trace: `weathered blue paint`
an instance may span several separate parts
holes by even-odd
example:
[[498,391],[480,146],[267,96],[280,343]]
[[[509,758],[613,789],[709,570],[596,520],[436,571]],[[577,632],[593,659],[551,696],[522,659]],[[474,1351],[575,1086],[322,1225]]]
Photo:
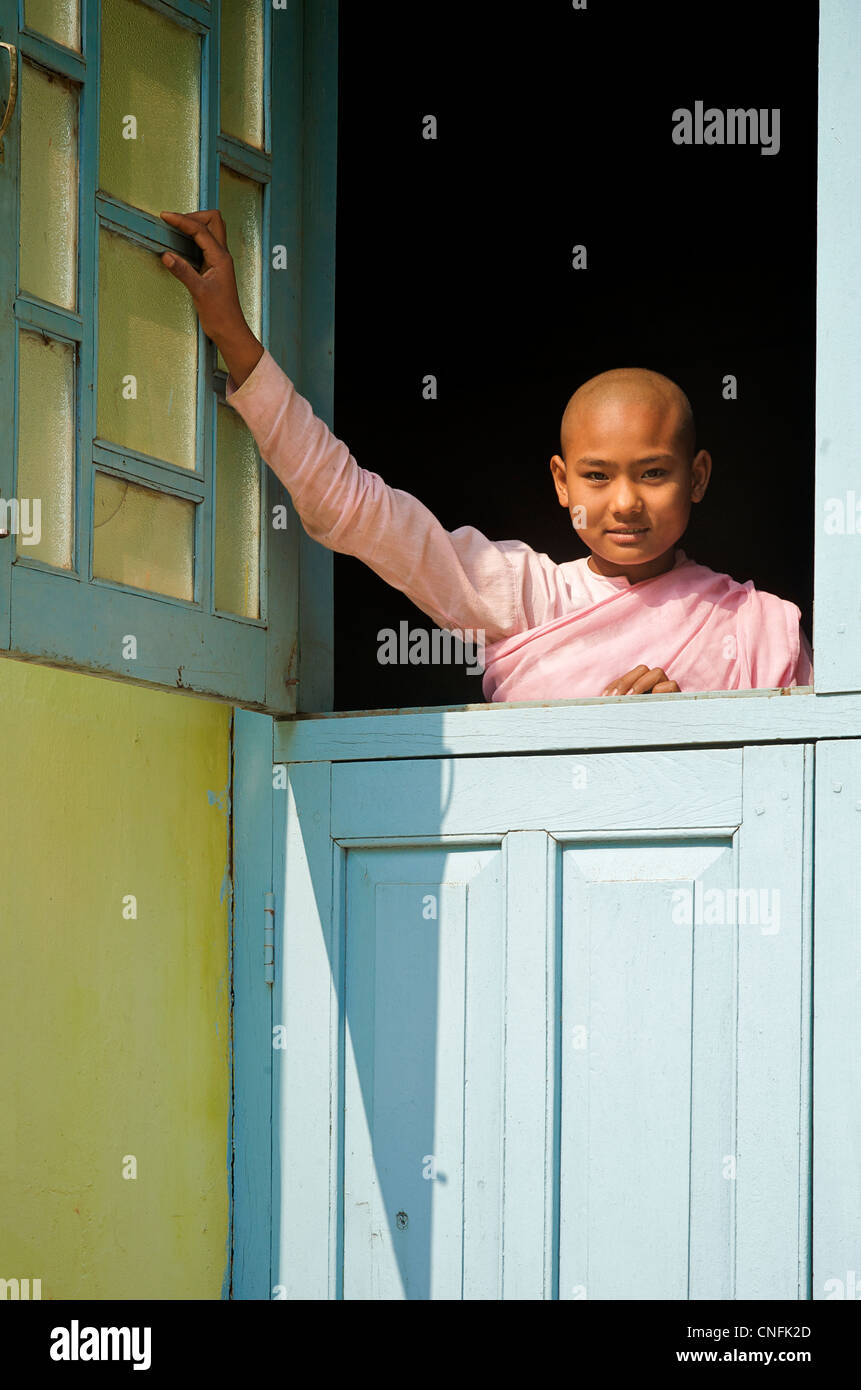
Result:
[[[216,613],[214,606],[214,481],[217,396],[223,392],[223,377],[215,374],[215,349],[199,329],[197,467],[193,473],[95,438],[99,224],[114,226],[156,254],[169,246],[195,256],[193,245],[156,218],[98,191],[99,55],[100,5],[85,5],[82,57],[19,27],[14,0],[1,0],[0,19],[5,40],[17,43],[22,53],[77,81],[80,90],[79,309],[73,313],[15,293],[20,111],[6,135],[4,163],[0,165],[0,289],[7,307],[0,330],[0,369],[10,402],[14,397],[17,322],[78,343],[75,563],[69,574],[23,556],[14,561],[14,538],[0,546],[0,646],[24,657],[212,695],[285,714],[296,709],[300,555],[297,519],[289,505],[287,530],[269,526],[272,504],[287,498],[265,465],[261,501],[261,617],[257,620]],[[265,100],[277,96],[278,112],[265,112],[269,147],[261,153],[219,132],[218,69],[220,2],[205,7],[190,0],[145,0],[202,36],[200,206],[216,206],[221,161],[260,181],[264,191],[264,240],[266,267],[271,266],[269,248],[282,228],[290,251],[290,272],[263,275],[263,337],[279,360],[286,360],[289,335],[299,336],[304,285],[301,252],[302,207],[323,241],[305,275],[317,274],[334,236],[334,166],[321,180],[312,160],[332,158],[334,131],[317,130],[305,110],[303,82],[316,101],[316,73],[303,67],[301,7],[265,14]],[[92,515],[95,462],[110,470],[195,500],[195,595],[193,603],[92,579]],[[6,410],[0,421],[0,483],[4,497],[15,496],[14,449],[16,419]],[[334,72],[333,32],[308,58]],[[316,310],[313,289],[308,293],[310,325],[331,320],[331,302]],[[138,638],[138,660],[122,660],[122,637],[131,632]],[[298,134],[304,121],[315,134],[305,157]],[[279,81],[273,82],[268,68],[274,61]]]
[[[283,928],[289,886],[285,878],[286,792],[272,790],[272,720],[238,710],[235,723],[235,858],[236,892],[234,1055],[235,1110],[232,1298],[288,1297],[287,1276],[274,1252],[284,1213],[280,1154],[274,1153],[273,1113],[301,1102],[310,1079],[297,1074],[298,1083],[285,1097],[283,1059],[298,1060],[302,1044],[313,1040],[317,1020],[311,999],[285,1013],[283,985],[289,951]],[[273,59],[267,67],[266,144],[271,150],[271,177],[266,197],[267,246],[284,246],[287,266],[275,273],[263,307],[270,349],[322,415],[332,421],[337,80],[337,0],[310,0],[267,15],[266,32]],[[267,649],[266,688],[270,693],[287,678],[292,681],[274,707],[295,709],[299,670],[297,622],[301,627],[303,699],[332,702],[332,556],[312,543],[300,525],[288,493],[268,469],[264,496],[267,517],[279,503],[287,512],[286,544],[268,546],[269,582],[273,609],[291,597],[291,650],[271,640]],[[275,985],[265,984],[263,966],[263,892],[275,893]],[[273,1027],[286,1028],[285,1047],[274,1048]],[[218,142],[236,168],[239,146]]]
[[[304,0],[304,88],[303,145],[306,167],[303,183],[303,289],[300,387],[318,416],[333,426],[334,402],[335,242],[337,102],[337,42],[338,0]],[[333,561],[331,552],[318,545],[300,528],[300,559],[301,567],[299,633],[300,684],[297,708],[310,711],[331,709],[333,698]]]
[[[269,260],[274,246],[285,246],[287,266],[266,276],[271,291],[263,309],[268,315],[268,347],[289,376],[297,376],[301,358],[301,320],[305,286],[302,255],[303,241],[301,198],[307,162],[298,133],[302,127],[304,103],[303,91],[302,6],[291,3],[286,10],[271,14],[270,101],[265,110],[265,127],[272,149],[271,179],[266,202]],[[273,472],[266,468],[262,500],[266,509],[267,554],[270,600],[274,611],[287,597],[291,605],[290,622],[284,633],[291,638],[289,649],[280,641],[269,645],[266,664],[266,689],[281,688],[281,700],[288,700],[291,711],[297,708],[299,606],[303,576],[300,572],[300,525],[288,493]],[[284,506],[288,529],[272,533],[271,520],[275,506]]]

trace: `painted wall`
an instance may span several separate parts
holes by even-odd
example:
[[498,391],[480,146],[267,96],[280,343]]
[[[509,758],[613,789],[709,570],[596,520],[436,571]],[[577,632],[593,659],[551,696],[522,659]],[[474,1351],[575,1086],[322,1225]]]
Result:
[[[2,749],[0,804],[0,1278],[41,1278],[43,1299],[92,1298],[204,1299],[221,1297],[228,1236],[229,1028],[229,794],[230,706],[4,659],[0,661]],[[126,894],[137,897],[137,918],[123,916]],[[130,1154],[137,1162],[137,1178],[124,1178]]]

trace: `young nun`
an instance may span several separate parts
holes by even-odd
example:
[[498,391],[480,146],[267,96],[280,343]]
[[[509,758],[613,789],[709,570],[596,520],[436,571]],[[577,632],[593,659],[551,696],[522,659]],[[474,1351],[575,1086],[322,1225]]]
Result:
[[355,556],[407,596],[442,629],[485,634],[483,694],[492,701],[544,700],[614,695],[793,687],[812,683],[811,651],[795,604],[700,565],[678,548],[693,504],[703,500],[712,468],[709,452],[697,449],[691,407],[683,391],[665,376],[642,368],[620,368],[589,379],[570,399],[561,420],[561,452],[549,461],[556,493],[591,555],[559,564],[518,540],[492,541],[472,525],[448,532],[419,500],[360,467],[253,334],[242,315],[223,219],[216,210],[202,210],[191,214],[161,213],[168,223],[195,239],[203,254],[202,275],[181,257],[165,252],[162,263],[189,289],[205,333],[217,344],[229,369],[226,398],[249,426],[263,457],[288,490],[307,534],[328,549]]

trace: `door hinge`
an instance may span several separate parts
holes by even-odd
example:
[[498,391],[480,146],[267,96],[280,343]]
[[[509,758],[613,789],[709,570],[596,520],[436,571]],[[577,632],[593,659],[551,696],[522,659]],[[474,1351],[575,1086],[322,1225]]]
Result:
[[267,984],[274,983],[275,899],[274,894],[267,891],[264,895],[264,931],[263,935],[264,949],[264,979]]

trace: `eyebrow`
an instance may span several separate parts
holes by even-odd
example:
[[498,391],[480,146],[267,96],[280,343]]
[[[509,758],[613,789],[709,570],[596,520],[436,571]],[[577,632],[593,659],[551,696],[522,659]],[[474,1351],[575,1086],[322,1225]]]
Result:
[[[637,460],[635,464],[639,465],[656,462],[666,458],[675,462],[675,455],[668,453],[661,453],[644,457]],[[600,458],[596,458],[585,456],[576,460],[576,464],[600,465],[606,467],[615,467],[616,465]]]

